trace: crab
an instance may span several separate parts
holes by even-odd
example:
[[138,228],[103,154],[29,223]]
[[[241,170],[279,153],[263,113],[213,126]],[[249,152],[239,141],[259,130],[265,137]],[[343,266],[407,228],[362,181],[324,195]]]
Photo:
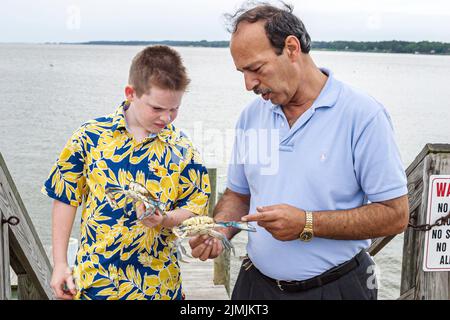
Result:
[[178,253],[182,257],[182,253],[189,256],[182,245],[180,240],[187,237],[191,237],[199,235],[208,235],[218,239],[222,242],[223,246],[226,250],[232,250],[234,255],[235,255],[234,247],[228,239],[221,233],[213,229],[215,228],[226,227],[232,227],[251,232],[256,232],[256,228],[245,222],[231,221],[216,221],[212,218],[208,216],[196,216],[188,219],[172,229],[173,233],[178,237],[177,247]]
[[[141,203],[145,209],[144,213],[138,216],[138,220],[142,220],[150,216],[160,213],[164,215],[165,213],[165,205],[161,202],[154,198],[148,190],[143,185],[139,183],[134,181],[130,181],[127,190],[123,187],[110,187],[105,190],[107,200],[111,207],[115,209],[119,207],[115,198],[116,194],[121,194],[125,195],[126,199],[131,198],[132,200],[134,210],[137,214],[137,205]],[[126,211],[126,205],[123,210]]]

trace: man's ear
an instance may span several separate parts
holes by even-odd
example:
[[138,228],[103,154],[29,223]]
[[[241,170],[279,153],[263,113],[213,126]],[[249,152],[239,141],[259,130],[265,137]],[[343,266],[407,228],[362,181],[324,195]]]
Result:
[[296,36],[290,35],[285,40],[285,49],[287,53],[289,58],[292,60],[296,60],[302,51],[301,50],[301,46],[300,42]]
[[134,88],[130,85],[127,85],[125,88],[125,95],[128,101],[131,102],[133,101],[136,94],[136,92]]

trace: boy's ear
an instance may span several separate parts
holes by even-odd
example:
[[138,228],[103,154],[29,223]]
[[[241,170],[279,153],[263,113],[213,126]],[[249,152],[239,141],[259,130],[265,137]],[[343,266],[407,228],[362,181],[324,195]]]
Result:
[[131,102],[132,102],[135,96],[135,91],[133,87],[129,85],[128,84],[125,88],[125,95],[128,101]]

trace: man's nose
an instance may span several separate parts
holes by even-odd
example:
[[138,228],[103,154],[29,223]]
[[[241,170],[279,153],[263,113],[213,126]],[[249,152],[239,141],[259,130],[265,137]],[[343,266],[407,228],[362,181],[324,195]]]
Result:
[[253,75],[247,72],[244,72],[244,77],[246,89],[249,91],[253,91],[260,83],[258,79]]

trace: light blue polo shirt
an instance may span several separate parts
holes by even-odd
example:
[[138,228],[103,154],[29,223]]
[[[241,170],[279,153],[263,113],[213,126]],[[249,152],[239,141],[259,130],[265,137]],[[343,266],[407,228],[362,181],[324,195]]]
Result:
[[[353,209],[371,202],[385,201],[407,194],[406,177],[398,149],[396,145],[391,119],[383,106],[371,97],[335,79],[328,69],[320,69],[329,76],[326,84],[312,106],[290,128],[281,107],[259,98],[245,108],[238,121],[232,158],[229,166],[227,187],[233,191],[251,195],[249,214],[256,213],[256,207],[285,203],[306,210],[317,211]],[[258,232],[249,233],[247,251],[255,266],[263,273],[272,278],[282,280],[302,280],[314,277],[352,258],[361,250],[370,246],[371,240],[335,240],[315,237],[309,244],[300,240],[278,241],[264,229],[253,223]]]

